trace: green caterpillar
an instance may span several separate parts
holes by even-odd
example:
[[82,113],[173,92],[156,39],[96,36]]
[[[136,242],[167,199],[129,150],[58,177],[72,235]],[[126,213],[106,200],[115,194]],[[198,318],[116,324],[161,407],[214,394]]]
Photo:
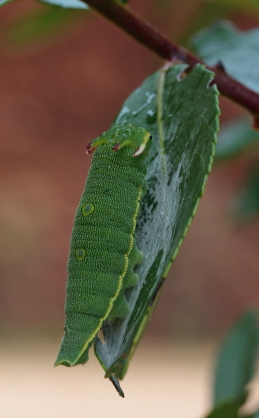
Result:
[[88,359],[88,351],[103,324],[107,320],[112,321],[117,318],[123,318],[129,313],[129,307],[125,297],[124,290],[133,286],[137,283],[138,277],[133,271],[134,267],[142,262],[143,255],[137,248],[134,237],[140,202],[142,196],[146,186],[145,176],[147,169],[146,157],[148,152],[150,135],[145,129],[132,125],[116,126],[99,137],[87,144],[86,148],[88,155],[96,150],[82,196],[75,217],[70,246],[68,265],[68,278],[66,292],[65,312],[66,316],[64,334],[55,365],[74,366],[78,364],[84,364]]

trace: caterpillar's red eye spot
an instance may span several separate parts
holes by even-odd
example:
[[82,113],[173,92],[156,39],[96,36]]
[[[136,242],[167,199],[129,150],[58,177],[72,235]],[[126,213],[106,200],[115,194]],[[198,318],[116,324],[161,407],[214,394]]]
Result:
[[91,141],[87,143],[85,147],[86,151],[86,154],[92,154],[95,150],[97,147],[92,146],[92,142],[94,141]]
[[115,144],[115,146],[111,149],[114,151],[118,151],[120,147],[120,143],[119,143]]
[[95,152],[94,151],[98,148],[96,147],[92,147],[87,153],[87,154],[91,154]]
[[85,147],[86,151],[87,154],[91,148],[92,141],[91,141],[87,143]]

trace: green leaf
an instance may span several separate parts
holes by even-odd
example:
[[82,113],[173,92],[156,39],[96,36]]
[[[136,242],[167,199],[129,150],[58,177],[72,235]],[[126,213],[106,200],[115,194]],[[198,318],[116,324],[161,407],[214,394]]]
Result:
[[0,7],[12,1],[14,0],[0,0]]
[[[229,401],[230,402],[226,402],[215,407],[206,417],[207,418],[241,418],[238,412],[240,405],[237,404]],[[242,416],[242,418],[246,418],[244,417]]]
[[[90,9],[90,8],[87,4],[80,0],[40,0],[41,3],[44,3],[49,5],[56,6],[68,9]],[[128,3],[128,0],[119,0],[120,2],[124,4]]]
[[251,129],[251,124],[248,118],[242,118],[226,123],[220,130],[218,138],[218,142],[216,148],[216,153],[215,158],[220,159],[225,159],[229,158],[234,157],[259,140],[259,132]]
[[233,11],[244,10],[242,11],[258,12],[259,10],[259,4],[258,0],[245,0],[247,1],[241,0],[206,0],[210,3],[216,4],[217,6],[219,5],[229,9],[233,9]]
[[218,405],[224,402],[230,401],[235,402],[240,406],[245,400],[246,391],[245,390],[246,386],[253,377],[259,339],[258,340],[259,332],[256,314],[251,311],[241,317],[226,337],[223,342],[219,352],[216,368],[214,391],[214,404]]
[[66,10],[58,8],[50,8],[42,5],[40,8],[30,13],[23,16],[9,24],[5,31],[6,43],[13,48],[19,49],[23,47],[31,46],[44,41],[53,39],[53,36],[59,34],[63,31],[67,30],[73,23],[79,12]]
[[106,372],[106,377],[115,376],[122,380],[137,345],[152,314],[160,293],[164,279],[188,229],[200,198],[203,192],[207,176],[211,169],[218,127],[218,92],[216,86],[208,87],[213,75],[204,66],[198,65],[187,76],[182,74],[186,65],[176,65],[159,71],[148,78],[125,102],[115,121],[115,125],[134,124],[145,128],[152,134],[152,142],[148,157],[147,191],[141,203],[136,235],[137,246],[144,254],[144,261],[136,270],[139,276],[138,283],[127,296],[131,307],[130,314],[123,320],[119,320],[103,329],[106,344],[97,339],[95,345],[95,352]]
[[258,165],[253,168],[249,174],[246,184],[238,191],[234,200],[233,207],[234,216],[240,221],[251,221],[258,217],[259,213],[259,167]]
[[49,4],[47,5],[58,6],[67,9],[89,9],[89,6],[85,3],[79,0],[40,0],[40,3]]
[[249,415],[249,416],[241,414],[239,414],[240,405],[239,404],[234,402],[228,401],[215,407],[205,418],[259,418],[259,414],[258,412],[254,415]]
[[235,28],[233,24],[227,21],[220,21],[215,24],[199,32],[191,38],[191,45],[193,45],[201,57],[210,65],[215,65],[219,62],[222,63],[227,74],[228,74],[255,92],[259,92],[258,62],[259,48],[259,29],[254,29],[247,31],[241,31]]
[[243,415],[243,413],[239,413],[240,405],[239,403],[232,401],[228,401],[216,406],[205,418],[259,418],[259,411],[254,415]]

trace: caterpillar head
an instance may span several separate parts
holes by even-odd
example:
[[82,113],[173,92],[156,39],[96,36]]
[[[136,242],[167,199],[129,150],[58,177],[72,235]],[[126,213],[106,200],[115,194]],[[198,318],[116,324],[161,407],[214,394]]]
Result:
[[126,125],[122,126],[115,126],[111,129],[109,131],[105,132],[99,137],[90,142],[86,146],[86,154],[92,154],[95,150],[95,149],[104,144],[111,144],[112,151],[117,151],[125,146],[129,146],[134,147],[135,151],[133,152],[133,156],[137,156],[143,153],[151,137],[149,132],[145,129],[134,125]]

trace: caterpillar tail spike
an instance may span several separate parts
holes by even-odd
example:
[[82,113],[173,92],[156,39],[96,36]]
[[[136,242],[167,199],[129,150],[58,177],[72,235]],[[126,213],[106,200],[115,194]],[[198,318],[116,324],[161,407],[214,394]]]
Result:
[[115,375],[111,375],[109,378],[109,379],[112,383],[116,390],[120,397],[125,398],[124,392],[123,391],[118,380]]

